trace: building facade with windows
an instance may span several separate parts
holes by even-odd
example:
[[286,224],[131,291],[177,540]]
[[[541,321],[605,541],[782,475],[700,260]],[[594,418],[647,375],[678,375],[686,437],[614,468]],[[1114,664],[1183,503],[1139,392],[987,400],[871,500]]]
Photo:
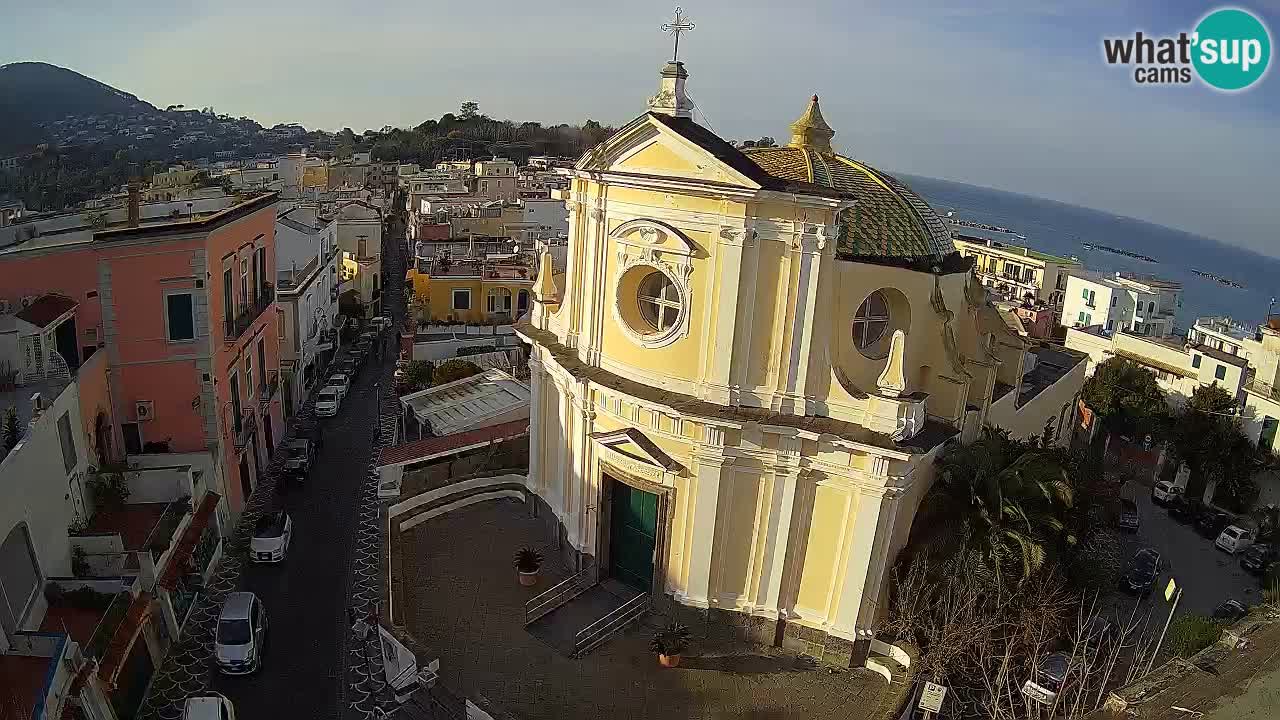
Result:
[[1061,317],[1065,298],[1068,273],[1082,269],[1080,260],[1052,255],[1023,246],[1001,242],[993,239],[959,234],[954,241],[957,250],[963,256],[974,258],[976,275],[995,296],[1018,303],[1028,299],[1041,302],[1051,309],[1056,319]]
[[341,282],[344,286],[341,292],[349,298],[358,301],[363,308],[365,317],[372,317],[381,314],[381,262],[383,215],[378,207],[362,201],[349,201],[338,204],[335,213],[337,228],[337,243],[343,253]]
[[1072,271],[1067,278],[1061,323],[1068,327],[1100,327],[1104,333],[1123,331],[1142,336],[1167,337],[1174,333],[1175,314],[1181,305],[1181,283],[1117,272],[1113,275],[1087,271]]
[[64,365],[74,368],[98,351],[107,353],[111,414],[120,423],[123,447],[129,455],[157,452],[210,453],[219,491],[233,514],[239,511],[284,429],[278,390],[278,328],[274,299],[276,195],[267,193],[241,199],[231,198],[188,216],[149,215],[133,204],[126,219],[103,228],[42,233],[0,250],[0,275],[5,278],[4,292],[17,298],[53,292],[76,303],[72,313],[58,322],[55,343],[36,364],[50,367],[49,354],[56,351]]
[[738,149],[692,120],[683,63],[667,63],[649,110],[583,156],[569,175],[567,272],[558,276],[542,256],[529,320],[515,327],[531,346],[530,487],[574,563],[637,588],[672,611],[732,626],[763,642],[802,646],[834,663],[860,662],[883,610],[890,566],[909,536],[915,511],[934,477],[934,459],[948,440],[974,438],[996,413],[1017,437],[1038,434],[1048,421],[1067,428],[1083,376],[1084,357],[1069,352],[1029,367],[1038,347],[1009,329],[936,213],[896,178],[835,152],[815,96],[783,148]]
[[278,216],[276,224],[277,307],[279,312],[280,362],[282,390],[287,415],[291,415],[302,406],[307,395],[322,377],[323,370],[335,354],[340,342],[338,303],[340,288],[342,251],[337,242],[337,219],[322,214],[318,206],[300,206]]
[[415,267],[408,272],[408,281],[413,290],[412,308],[421,322],[486,324],[490,323],[507,324],[526,313],[531,305],[531,292],[534,282],[530,263],[523,255],[489,258],[433,259],[419,257]]
[[476,194],[483,197],[508,203],[514,202],[517,198],[517,165],[509,159],[495,157],[489,160],[482,160],[474,163],[474,190]]

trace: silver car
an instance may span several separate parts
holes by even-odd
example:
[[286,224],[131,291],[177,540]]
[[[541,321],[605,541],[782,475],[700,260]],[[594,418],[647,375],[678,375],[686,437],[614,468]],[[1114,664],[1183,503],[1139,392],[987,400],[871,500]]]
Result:
[[339,388],[331,387],[325,387],[321,391],[317,399],[315,407],[315,414],[320,417],[333,417],[337,415],[341,400]]
[[242,675],[254,672],[260,667],[266,635],[268,621],[264,606],[255,594],[248,592],[236,592],[228,595],[221,608],[215,639],[215,659],[221,673],[232,675]]

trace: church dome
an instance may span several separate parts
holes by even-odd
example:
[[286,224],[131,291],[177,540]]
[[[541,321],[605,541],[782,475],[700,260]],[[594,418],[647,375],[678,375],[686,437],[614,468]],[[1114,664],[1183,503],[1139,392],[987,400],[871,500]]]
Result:
[[771,177],[786,181],[826,187],[854,197],[857,205],[842,214],[837,235],[837,256],[850,259],[938,262],[955,251],[950,229],[928,204],[899,180],[866,164],[835,153],[830,142],[835,133],[823,119],[816,94],[803,115],[791,125],[792,139],[786,147],[742,148],[741,152]]

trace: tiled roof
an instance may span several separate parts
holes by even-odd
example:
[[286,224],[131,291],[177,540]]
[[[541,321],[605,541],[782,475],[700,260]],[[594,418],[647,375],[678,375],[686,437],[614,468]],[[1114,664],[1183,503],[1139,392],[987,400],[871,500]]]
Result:
[[853,196],[858,203],[846,213],[837,241],[837,254],[847,258],[942,258],[955,251],[950,230],[925,201],[894,177],[844,156],[801,147],[773,147],[769,148],[745,148],[740,152],[772,177],[799,183],[810,183],[835,189]]
[[379,466],[402,464],[432,457],[454,450],[484,443],[501,441],[522,436],[528,433],[529,419],[523,419],[443,436],[427,438],[382,450],[379,459]]
[[47,294],[40,297],[29,306],[16,313],[16,317],[37,327],[44,328],[65,313],[77,307],[76,301],[66,296],[53,294]]

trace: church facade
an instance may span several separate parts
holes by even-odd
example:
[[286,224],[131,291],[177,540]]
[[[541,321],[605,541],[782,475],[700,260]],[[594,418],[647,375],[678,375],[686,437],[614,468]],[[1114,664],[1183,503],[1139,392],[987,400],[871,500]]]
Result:
[[984,424],[1001,424],[1016,436],[1039,435],[1048,424],[1066,437],[1085,368],[1079,358],[1025,339],[991,303],[936,213],[897,179],[835,152],[815,95],[783,148],[736,148],[692,120],[682,62],[666,65],[648,111],[579,159],[566,194],[570,223],[567,271],[556,276],[544,257],[530,310],[516,330],[531,346],[530,487],[556,525],[570,559],[652,594],[673,609],[727,622],[764,641],[803,643],[837,663],[853,659],[884,611],[889,567],[908,538],[916,508],[933,480],[935,458],[949,440],[972,440]]

